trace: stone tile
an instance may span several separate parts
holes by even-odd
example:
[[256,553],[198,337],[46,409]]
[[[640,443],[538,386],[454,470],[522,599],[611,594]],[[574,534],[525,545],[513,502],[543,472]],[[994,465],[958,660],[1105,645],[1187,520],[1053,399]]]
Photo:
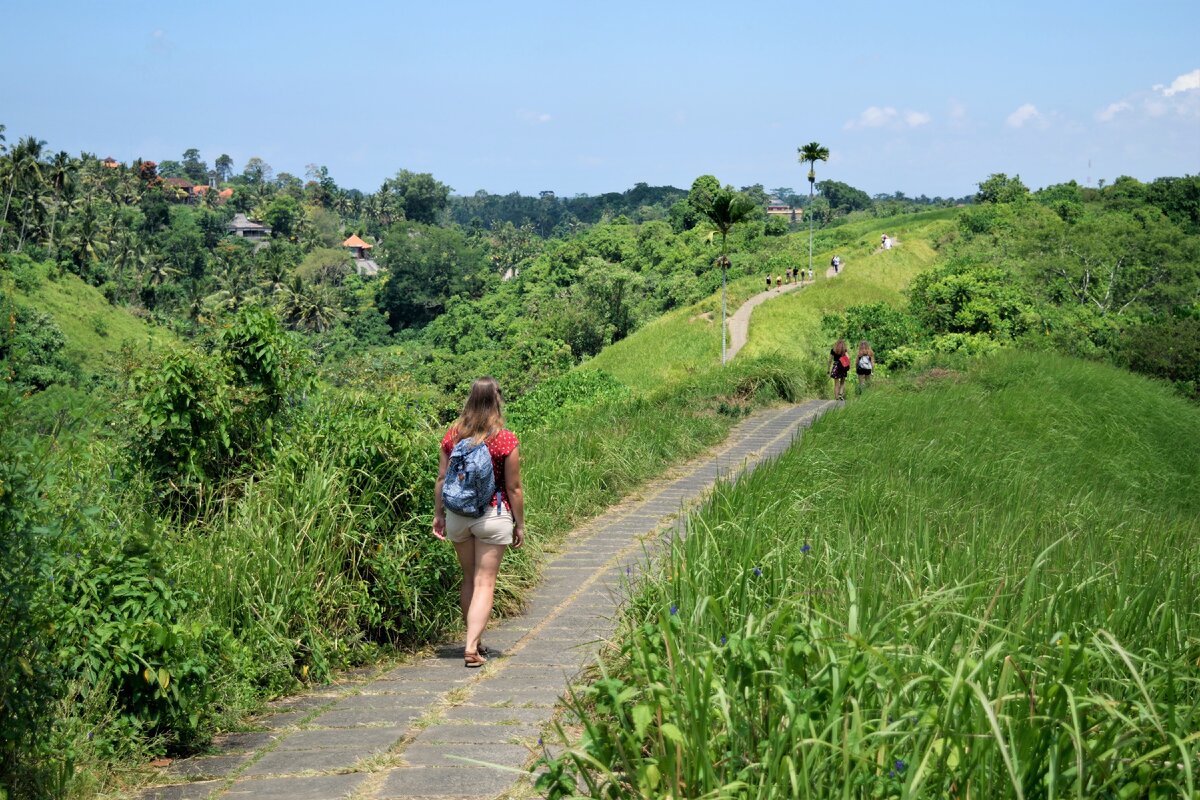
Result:
[[372,754],[370,751],[353,749],[331,749],[327,750],[275,750],[265,755],[242,772],[239,778],[273,775],[295,775],[304,773],[343,770],[352,766],[362,759]]
[[[431,680],[418,682],[412,681],[381,680],[362,685],[360,689],[361,694],[354,697],[388,695],[393,695],[411,700],[418,703],[433,702],[437,696],[446,692],[466,682],[466,680],[455,680],[461,676],[453,675],[441,683],[435,678]],[[461,660],[461,653],[457,658]],[[338,703],[340,707],[344,701]]]
[[355,750],[364,755],[369,753],[385,751],[401,738],[407,730],[401,726],[387,728],[363,728],[359,729],[329,728],[297,731],[284,738],[275,752],[295,750]]
[[213,748],[223,754],[249,753],[270,745],[277,738],[278,734],[266,731],[256,731],[254,732],[240,732],[224,734],[215,737],[212,743]]
[[529,708],[507,707],[500,707],[466,704],[448,709],[442,719],[447,722],[464,722],[497,724],[502,726],[509,722],[520,726],[527,725],[539,725],[549,721],[554,710],[544,707]]
[[541,725],[528,725],[471,724],[460,722],[448,722],[429,727],[416,735],[410,746],[441,743],[486,745],[507,743],[512,745],[514,739],[527,739],[531,737],[536,742]]
[[413,767],[397,769],[389,772],[381,790],[376,796],[380,800],[417,800],[421,798],[454,798],[458,800],[491,799],[511,788],[520,777],[512,773],[483,767],[458,766],[426,768]]
[[274,714],[256,719],[254,724],[272,731],[277,731],[281,729],[296,725],[311,713],[306,711],[292,711]]
[[224,781],[207,781],[152,787],[142,790],[138,796],[139,800],[206,800],[217,790],[224,785]]
[[366,694],[347,697],[334,706],[330,711],[343,711],[352,710],[359,711],[389,709],[425,708],[432,704],[444,691],[437,694],[421,694],[417,695],[399,694]]
[[245,798],[255,800],[336,800],[349,797],[368,776],[364,774],[346,774],[301,778],[284,778],[235,782],[221,797],[225,798]]
[[419,708],[398,708],[335,710],[323,714],[311,721],[309,725],[333,729],[387,726],[405,728],[429,711],[433,706]]
[[499,685],[479,688],[470,695],[471,703],[486,705],[537,706],[553,706],[557,704],[560,694],[564,692],[566,687],[525,689]]
[[532,751],[524,745],[500,743],[484,744],[438,744],[412,744],[403,751],[402,757],[410,766],[444,767],[481,766],[472,762],[483,762],[482,766],[495,765],[503,767],[520,768],[531,759]]
[[199,757],[176,760],[165,771],[174,778],[191,780],[224,778],[230,775],[239,767],[248,760],[248,754],[239,754],[208,757]]

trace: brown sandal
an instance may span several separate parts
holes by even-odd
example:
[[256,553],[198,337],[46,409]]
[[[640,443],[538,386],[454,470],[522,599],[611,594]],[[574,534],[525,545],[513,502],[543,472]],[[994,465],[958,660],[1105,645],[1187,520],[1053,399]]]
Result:
[[477,668],[482,666],[487,663],[487,659],[477,652],[464,652],[464,666],[467,668]]

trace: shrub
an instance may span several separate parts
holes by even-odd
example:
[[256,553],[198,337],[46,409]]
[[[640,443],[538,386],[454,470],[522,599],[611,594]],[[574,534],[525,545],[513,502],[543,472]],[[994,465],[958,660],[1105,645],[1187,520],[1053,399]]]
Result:
[[46,796],[45,784],[58,757],[50,750],[54,705],[63,692],[63,675],[52,653],[51,640],[54,621],[49,598],[53,584],[52,553],[61,528],[43,496],[43,477],[40,459],[31,440],[16,435],[12,428],[16,403],[12,391],[0,383],[0,617],[4,621],[0,629],[0,795],[18,798]]
[[1124,331],[1117,343],[1117,361],[1130,370],[1172,382],[1186,396],[1200,400],[1200,319],[1193,317],[1171,318],[1131,326]]
[[626,398],[630,393],[629,389],[609,374],[600,370],[576,370],[557,377],[544,381],[529,393],[507,405],[505,411],[506,419],[514,429],[521,431],[548,426],[565,414],[600,401]]

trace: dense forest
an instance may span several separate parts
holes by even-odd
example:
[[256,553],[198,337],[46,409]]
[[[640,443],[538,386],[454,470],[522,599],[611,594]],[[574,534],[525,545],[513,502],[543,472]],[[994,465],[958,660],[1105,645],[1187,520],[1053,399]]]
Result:
[[[239,173],[226,154],[207,164],[193,148],[177,160],[117,162],[87,154],[72,156],[28,135],[0,145],[0,597],[7,623],[0,635],[0,784],[13,797],[83,795],[112,780],[111,766],[152,753],[188,751],[272,697],[394,648],[429,643],[456,624],[453,557],[425,534],[436,459],[430,445],[476,375],[493,374],[504,385],[513,424],[532,434],[563,407],[595,407],[595,419],[673,418],[699,448],[763,386],[789,399],[798,391],[794,353],[759,359],[642,395],[603,372],[573,369],[665,313],[707,300],[722,286],[719,240],[694,191],[644,185],[598,196],[457,195],[431,175],[401,169],[372,194],[340,187],[323,166],[310,165],[301,179],[252,157]],[[1200,178],[1120,179],[1099,189],[1068,183],[1032,192],[1017,178],[993,174],[970,199],[874,196],[835,181],[820,181],[813,202],[785,187],[725,187],[750,209],[730,233],[727,277],[748,282],[800,263],[808,254],[807,227],[765,213],[770,200],[797,205],[816,222],[821,253],[851,242],[862,222],[963,205],[938,245],[939,262],[912,285],[907,306],[857,305],[825,317],[828,333],[871,338],[886,370],[918,369],[949,353],[976,354],[1013,346],[1110,362],[1170,382],[1193,400],[1200,396]],[[603,490],[543,523],[561,530],[642,479],[592,455]],[[498,602],[511,611],[536,573],[537,552],[522,555]]]

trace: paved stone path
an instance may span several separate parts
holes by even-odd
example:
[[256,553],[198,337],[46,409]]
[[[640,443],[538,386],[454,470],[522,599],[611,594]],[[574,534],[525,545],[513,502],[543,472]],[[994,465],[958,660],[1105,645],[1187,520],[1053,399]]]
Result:
[[750,318],[754,308],[764,302],[782,294],[810,285],[811,281],[801,281],[797,283],[787,284],[765,291],[753,296],[743,303],[729,319],[729,333],[730,339],[726,360],[731,360],[746,343],[748,339],[748,331]]
[[643,499],[625,502],[572,534],[562,554],[550,562],[523,615],[495,624],[485,635],[486,644],[505,653],[477,671],[463,668],[462,645],[441,647],[434,656],[404,666],[364,671],[344,677],[341,683],[281,703],[261,723],[262,731],[227,735],[215,744],[218,754],[174,762],[167,770],[179,783],[143,790],[141,798],[160,800],[198,800],[202,798],[253,798],[257,800],[300,800],[424,798],[493,798],[517,787],[523,770],[538,756],[537,743],[568,683],[595,659],[599,644],[612,632],[613,618],[627,575],[642,564],[655,539],[647,535],[680,518],[680,509],[700,501],[718,478],[730,478],[782,453],[805,428],[834,404],[828,400],[813,401],[761,411],[741,422],[718,449],[686,466],[681,475]]

